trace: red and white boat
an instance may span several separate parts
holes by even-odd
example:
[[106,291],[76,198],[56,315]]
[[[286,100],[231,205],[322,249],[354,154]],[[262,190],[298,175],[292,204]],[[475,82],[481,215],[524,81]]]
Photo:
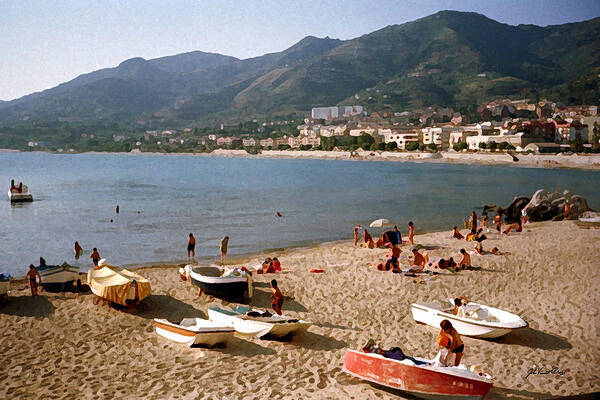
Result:
[[[451,400],[449,399],[469,400],[482,399],[491,389],[493,385],[490,375],[481,375],[460,367],[442,367],[431,365],[417,365],[412,361],[407,359],[400,361],[377,354],[348,349],[345,354],[344,361],[344,371],[358,378],[389,388],[404,391],[421,398]],[[430,362],[428,360],[414,358],[420,361]]]

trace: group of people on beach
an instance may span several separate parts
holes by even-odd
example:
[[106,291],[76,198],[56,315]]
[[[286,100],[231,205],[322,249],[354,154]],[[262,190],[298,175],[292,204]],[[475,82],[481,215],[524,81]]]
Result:
[[[366,228],[363,231],[363,242],[360,246],[364,248],[374,249],[375,248],[383,248],[389,246],[389,244],[396,245],[400,245],[403,243],[402,239],[402,235],[397,226],[395,224],[392,231],[382,232],[375,242],[373,238]],[[362,229],[362,225],[358,225],[353,228],[354,247],[358,247],[360,240],[360,229]],[[408,224],[408,241],[410,244],[414,244],[414,239],[415,225],[411,220]]]

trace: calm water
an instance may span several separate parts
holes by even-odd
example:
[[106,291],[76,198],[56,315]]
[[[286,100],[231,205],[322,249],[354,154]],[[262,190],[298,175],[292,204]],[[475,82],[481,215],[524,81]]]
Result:
[[[0,175],[3,186],[0,205],[0,271],[5,270],[15,275],[24,275],[26,267],[42,256],[50,263],[75,262],[72,251],[73,241],[78,240],[86,252],[77,265],[88,267],[91,247],[98,247],[101,255],[116,264],[185,260],[188,233],[193,232],[197,242],[196,254],[202,258],[217,257],[221,236],[230,235],[230,254],[239,254],[317,242],[351,238],[355,223],[366,225],[378,217],[396,221],[404,232],[407,222],[413,219],[419,232],[451,228],[475,208],[489,202],[506,206],[515,195],[530,195],[537,189],[562,190],[567,188],[586,197],[592,208],[600,208],[600,173],[591,171],[555,170],[493,166],[306,160],[272,160],[210,157],[130,155],[61,155],[37,153],[0,153]],[[5,195],[11,177],[28,185],[36,199],[33,203],[11,206]],[[275,218],[275,211],[280,211],[285,218]],[[117,202],[120,206],[120,215],[114,214]]]

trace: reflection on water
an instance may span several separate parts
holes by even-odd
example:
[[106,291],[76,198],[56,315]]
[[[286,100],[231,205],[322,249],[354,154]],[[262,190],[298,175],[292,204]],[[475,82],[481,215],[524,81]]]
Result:
[[[23,276],[25,267],[42,256],[50,263],[75,262],[72,249],[74,241],[79,241],[85,252],[76,265],[90,266],[89,251],[97,246],[101,255],[117,265],[186,259],[187,235],[192,231],[197,240],[196,257],[219,257],[219,238],[230,235],[230,254],[238,254],[352,237],[352,227],[359,222],[365,227],[374,219],[387,218],[398,223],[401,230],[406,232],[408,220],[415,221],[417,232],[446,229],[461,222],[462,218],[485,203],[507,204],[517,195],[529,195],[539,188],[554,190],[569,189],[586,197],[592,209],[600,207],[600,174],[594,171],[550,170],[498,166],[305,160],[271,160],[181,156],[79,155],[58,155],[38,153],[0,153],[0,182],[8,182],[13,178],[28,185],[37,201],[12,205],[7,200],[0,202],[0,269]],[[282,219],[275,216],[277,210],[283,214]],[[121,213],[114,214],[117,203]]]

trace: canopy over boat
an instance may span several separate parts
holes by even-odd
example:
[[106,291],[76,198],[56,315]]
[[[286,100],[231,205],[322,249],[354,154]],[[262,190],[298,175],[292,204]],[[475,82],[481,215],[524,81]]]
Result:
[[93,293],[102,298],[114,303],[127,305],[126,301],[136,299],[135,289],[137,285],[137,300],[141,301],[152,293],[150,283],[147,279],[136,273],[126,269],[114,266],[105,265],[97,269],[91,269],[88,273],[88,283]]

